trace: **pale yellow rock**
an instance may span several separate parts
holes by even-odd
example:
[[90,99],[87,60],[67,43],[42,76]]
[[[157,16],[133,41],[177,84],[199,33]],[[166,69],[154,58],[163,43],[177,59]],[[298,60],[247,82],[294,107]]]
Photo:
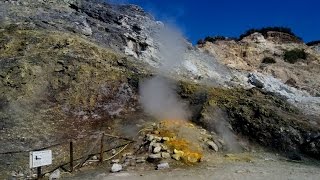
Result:
[[176,160],[179,161],[181,158],[182,157],[178,154],[173,154],[171,157]]

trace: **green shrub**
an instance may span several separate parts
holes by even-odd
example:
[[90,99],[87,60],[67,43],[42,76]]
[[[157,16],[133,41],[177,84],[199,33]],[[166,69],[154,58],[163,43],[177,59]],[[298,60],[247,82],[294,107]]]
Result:
[[307,55],[303,49],[292,49],[294,50],[286,51],[285,50],[284,56],[284,60],[287,62],[292,63],[292,64],[296,62],[300,59],[306,59]]
[[270,57],[264,57],[262,61],[262,63],[271,64],[272,63],[276,63],[276,60],[274,58]]
[[227,38],[223,36],[212,36],[214,37],[210,36],[208,36],[203,40],[207,42],[212,42],[212,43],[218,40],[226,40]]
[[201,39],[197,41],[197,44],[200,45],[204,44],[206,42],[202,39]]
[[227,37],[219,35],[217,36],[208,36],[203,39],[205,40],[200,39],[197,43],[198,44],[204,44],[206,42],[211,42],[213,43],[218,40],[233,40],[237,41],[239,39],[232,37]]
[[257,32],[261,33],[266,39],[268,36],[268,34],[266,34],[270,31],[273,31],[285,33],[293,36],[300,40],[302,40],[302,39],[294,34],[290,28],[284,27],[266,27],[259,29],[255,29],[253,28],[248,30],[244,33],[240,35],[239,40],[243,39],[243,38],[252,34],[256,32]]
[[318,45],[319,44],[320,46],[320,40],[316,40],[318,41],[312,41],[305,44],[309,46]]

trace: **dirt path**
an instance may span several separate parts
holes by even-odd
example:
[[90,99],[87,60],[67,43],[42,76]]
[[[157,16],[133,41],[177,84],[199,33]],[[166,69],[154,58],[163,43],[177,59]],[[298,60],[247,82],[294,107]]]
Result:
[[236,158],[231,160],[224,157],[215,155],[207,158],[206,162],[204,162],[196,166],[180,168],[171,168],[164,170],[147,170],[141,169],[129,170],[117,173],[109,173],[107,168],[102,168],[102,167],[94,169],[82,171],[72,176],[66,177],[63,179],[70,179],[79,180],[92,179],[101,180],[128,179],[132,180],[139,179],[143,179],[147,180],[152,179],[178,179],[185,180],[190,179],[194,180],[205,179],[207,180],[212,179],[291,179],[301,179],[316,180],[320,179],[320,163],[316,161],[306,159],[302,162],[290,162],[273,154],[263,153],[265,154],[257,154],[253,157],[247,158],[247,155],[240,155]]

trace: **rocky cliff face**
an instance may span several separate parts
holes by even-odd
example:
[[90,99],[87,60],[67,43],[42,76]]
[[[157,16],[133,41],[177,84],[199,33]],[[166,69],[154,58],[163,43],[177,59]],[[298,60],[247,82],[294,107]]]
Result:
[[[218,41],[214,43],[207,43],[200,47],[193,47],[178,32],[170,30],[162,36],[165,25],[144,12],[140,7],[133,5],[110,5],[100,1],[76,0],[53,1],[49,0],[8,0],[0,2],[0,138],[1,145],[0,152],[23,151],[39,148],[70,138],[81,137],[92,132],[100,131],[115,134],[133,136],[126,127],[153,119],[141,109],[138,99],[139,95],[138,89],[140,80],[162,71],[157,68],[169,58],[181,62],[166,77],[177,80],[178,86],[175,90],[183,100],[188,102],[192,113],[192,121],[202,125],[210,130],[219,117],[214,112],[223,111],[235,132],[242,134],[263,145],[272,147],[285,152],[303,153],[319,158],[320,149],[319,94],[319,54],[316,46],[310,48],[300,42],[288,43],[292,41],[291,37],[282,38],[274,34],[270,40],[256,33],[239,42],[231,41]],[[10,160],[2,154],[0,168],[9,172],[16,167],[23,171],[28,170],[25,155],[12,156]],[[308,58],[293,65],[283,60],[283,52],[295,48],[304,49]],[[260,63],[265,56],[273,57],[277,63],[272,64]],[[174,33],[174,46],[166,47],[166,41],[171,38]],[[170,53],[172,48],[177,51]]]
[[[319,95],[320,89],[318,77],[319,73],[320,54],[317,52],[315,47],[309,47],[303,43],[292,40],[289,41],[287,37],[283,41],[283,33],[278,33],[278,36],[273,36],[266,38],[259,33],[255,33],[244,38],[240,41],[228,40],[217,41],[213,43],[209,42],[199,46],[200,49],[214,56],[220,63],[224,64],[234,70],[251,73],[249,76],[249,81],[256,85],[260,84],[262,88],[272,92],[277,93],[285,97],[294,104],[307,111],[318,114],[320,101]],[[289,51],[301,48],[306,54],[306,59],[301,60],[296,63],[290,63],[285,60],[284,54]],[[272,59],[273,62],[264,62],[265,57],[266,58]],[[281,37],[276,39],[273,37]]]

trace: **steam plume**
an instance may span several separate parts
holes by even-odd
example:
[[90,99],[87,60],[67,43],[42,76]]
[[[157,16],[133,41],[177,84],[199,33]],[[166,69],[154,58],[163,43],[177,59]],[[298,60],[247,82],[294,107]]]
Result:
[[147,80],[141,83],[140,90],[141,95],[140,100],[146,112],[150,113],[153,116],[158,119],[178,119],[183,120],[189,118],[185,110],[186,108],[184,104],[180,101],[175,93],[174,88],[174,84],[169,82],[164,78],[158,76]]
[[[168,79],[164,78],[158,75],[150,79],[143,81],[140,85],[140,100],[143,107],[145,111],[153,116],[158,119],[187,119],[188,115],[185,109],[186,109],[185,105],[181,102],[175,92],[175,86],[173,82],[169,82]],[[174,70],[184,59],[183,57],[185,53],[187,47],[182,35],[177,29],[172,28],[168,27],[164,27],[154,36],[158,43],[158,50],[159,50],[157,55],[160,60],[160,66],[157,73],[167,74]]]

